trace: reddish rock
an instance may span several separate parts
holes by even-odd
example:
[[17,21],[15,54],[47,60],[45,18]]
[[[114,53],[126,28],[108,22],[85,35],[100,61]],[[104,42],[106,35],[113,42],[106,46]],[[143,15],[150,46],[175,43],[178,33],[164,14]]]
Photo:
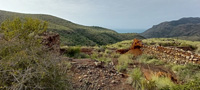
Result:
[[60,38],[59,34],[55,33],[43,33],[45,34],[41,35],[42,39],[42,44],[46,46],[49,50],[54,50],[52,51],[60,52]]

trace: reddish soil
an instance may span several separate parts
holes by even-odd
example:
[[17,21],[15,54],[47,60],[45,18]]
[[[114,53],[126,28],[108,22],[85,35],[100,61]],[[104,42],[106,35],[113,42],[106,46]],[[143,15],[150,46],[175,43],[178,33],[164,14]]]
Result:
[[129,49],[120,49],[115,52],[117,52],[121,54],[127,54],[125,53],[134,54],[134,56],[138,56],[142,54],[142,50],[141,49],[143,46],[142,42],[140,40],[136,39],[134,39],[132,44]]
[[157,66],[149,64],[141,64],[141,66],[140,66],[143,73],[143,74],[147,80],[151,80],[151,78],[154,74],[155,75],[159,77],[167,77],[171,79],[174,83],[178,83],[177,77],[176,76],[171,70],[167,69],[162,66]]
[[130,50],[128,49],[120,49],[115,51],[118,53],[123,54],[124,54]]
[[81,52],[85,53],[89,55],[91,55],[93,50],[93,48],[81,48]]

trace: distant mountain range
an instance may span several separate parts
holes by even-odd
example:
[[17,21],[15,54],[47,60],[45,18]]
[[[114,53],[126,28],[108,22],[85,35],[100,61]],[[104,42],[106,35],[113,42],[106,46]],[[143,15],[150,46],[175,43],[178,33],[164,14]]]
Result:
[[115,43],[124,40],[128,40],[136,38],[142,39],[143,37],[135,33],[129,33],[121,34],[109,29],[104,28],[96,26],[85,26],[77,24],[71,22],[54,16],[41,14],[26,14],[11,12],[5,11],[1,11],[0,9],[0,22],[1,24],[4,20],[13,18],[18,17],[24,19],[22,18],[28,17],[35,18],[44,21],[48,21],[49,26],[48,27],[48,31],[56,32],[60,34],[61,38],[62,45],[99,45],[103,45]]
[[178,20],[166,22],[161,23],[157,25],[155,25],[151,28],[141,34],[143,36],[147,38],[164,38],[173,37],[181,39],[191,40],[195,40],[200,41],[200,18],[196,17],[191,17],[189,18],[183,18]]

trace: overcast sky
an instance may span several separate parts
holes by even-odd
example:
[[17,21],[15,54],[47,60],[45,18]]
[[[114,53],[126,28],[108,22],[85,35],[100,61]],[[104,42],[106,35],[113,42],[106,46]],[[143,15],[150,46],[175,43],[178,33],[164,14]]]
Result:
[[181,18],[184,17],[200,17],[200,0],[0,0],[0,10],[4,10],[18,12],[26,13],[43,14],[48,14],[63,18],[72,22],[84,25],[91,26],[99,26],[108,28],[112,29],[116,29],[120,32],[127,32],[125,31],[121,31],[119,30],[143,29],[147,29],[151,27],[164,21],[176,20]]

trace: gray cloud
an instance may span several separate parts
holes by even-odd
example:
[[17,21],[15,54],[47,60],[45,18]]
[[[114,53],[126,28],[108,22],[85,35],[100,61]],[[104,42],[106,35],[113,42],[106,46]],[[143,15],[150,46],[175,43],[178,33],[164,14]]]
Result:
[[149,28],[153,25],[157,24],[164,21],[175,20],[184,17],[200,17],[200,13],[198,9],[200,8],[200,0],[0,0],[0,9],[4,10],[20,12],[27,13],[38,13],[49,14],[63,18],[71,21],[77,23],[85,25],[94,26],[92,25],[105,27],[113,29],[145,29]]

